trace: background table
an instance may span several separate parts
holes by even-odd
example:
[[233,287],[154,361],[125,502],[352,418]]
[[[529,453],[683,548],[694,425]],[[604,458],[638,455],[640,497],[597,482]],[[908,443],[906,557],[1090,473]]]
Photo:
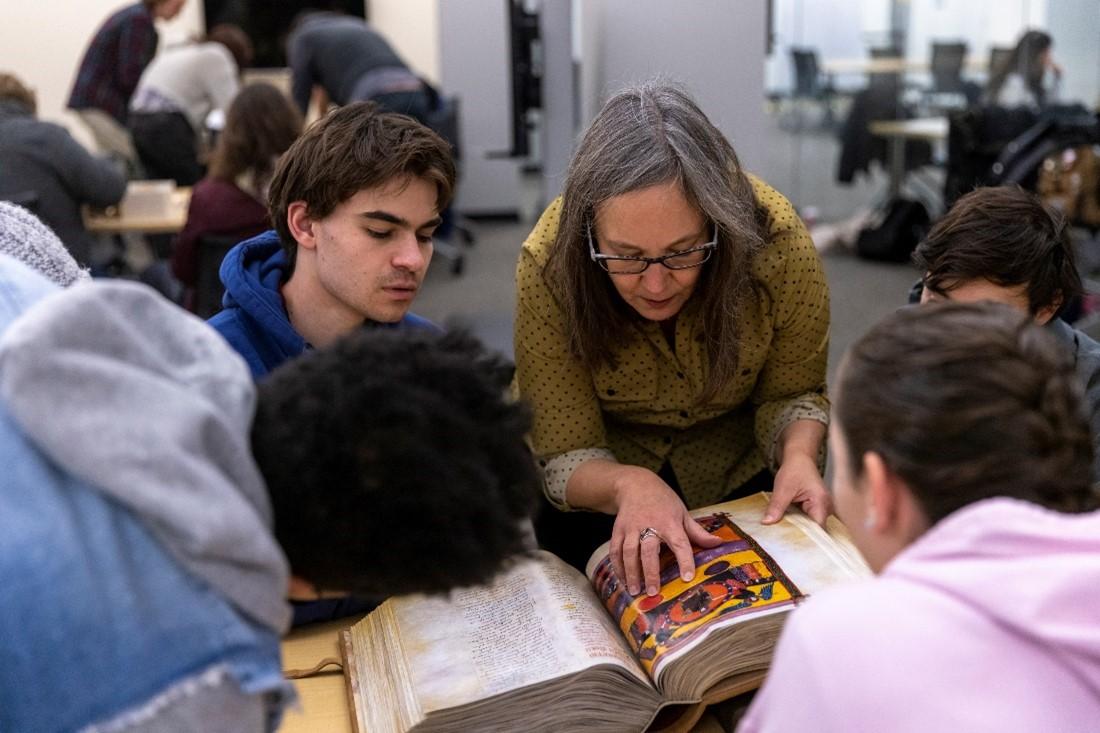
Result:
[[129,233],[152,234],[174,234],[182,230],[186,222],[188,207],[191,195],[191,187],[179,187],[172,192],[164,214],[155,216],[135,216],[123,214],[121,209],[115,208],[106,211],[83,209],[85,228],[90,232],[102,234],[120,234]]
[[887,138],[889,145],[888,154],[890,179],[889,184],[889,195],[891,199],[899,195],[905,172],[905,144],[910,139],[924,140],[934,143],[948,139],[948,119],[944,116],[903,120],[877,120],[871,122],[869,128],[872,135]]

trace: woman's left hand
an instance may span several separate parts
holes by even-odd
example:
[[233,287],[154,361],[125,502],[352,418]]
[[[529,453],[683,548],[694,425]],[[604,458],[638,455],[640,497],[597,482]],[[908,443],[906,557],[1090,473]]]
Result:
[[772,524],[778,522],[791,504],[796,504],[818,524],[823,525],[832,508],[831,499],[827,491],[815,460],[809,456],[801,453],[791,453],[782,463],[775,476],[772,496],[764,515],[763,524]]

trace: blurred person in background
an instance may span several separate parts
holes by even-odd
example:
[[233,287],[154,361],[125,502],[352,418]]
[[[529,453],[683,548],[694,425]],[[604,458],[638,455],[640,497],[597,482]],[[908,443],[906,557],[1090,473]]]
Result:
[[172,272],[185,287],[185,306],[191,307],[198,274],[200,239],[212,236],[245,240],[271,228],[268,206],[268,187],[278,159],[302,132],[302,118],[290,100],[274,86],[264,83],[246,85],[229,106],[225,126],[218,138],[207,175],[195,185],[190,202],[186,225],[177,238],[172,256]]
[[192,186],[203,176],[204,123],[212,111],[225,111],[240,89],[239,75],[252,62],[253,45],[242,29],[234,25],[223,24],[213,27],[201,41],[167,49],[150,63],[143,74],[130,104],[129,127],[137,153],[148,178],[173,179],[180,186]]
[[80,64],[67,106],[78,114],[89,129],[101,151],[126,161],[133,171],[138,171],[138,158],[126,126],[129,102],[145,68],[155,56],[159,40],[154,20],[171,20],[179,14],[186,0],[142,0],[113,13],[95,33]]
[[90,265],[93,240],[84,227],[80,206],[106,207],[117,204],[124,196],[127,180],[119,165],[110,159],[96,157],[78,143],[64,127],[36,119],[36,98],[34,92],[14,75],[0,72],[0,199],[12,200],[29,208],[60,238],[74,258],[84,267]]
[[1008,108],[1023,106],[1038,108],[1055,101],[1062,76],[1062,69],[1052,58],[1053,39],[1048,33],[1037,30],[1029,30],[1023,34],[1004,65],[998,69],[992,69],[987,94],[988,103]]

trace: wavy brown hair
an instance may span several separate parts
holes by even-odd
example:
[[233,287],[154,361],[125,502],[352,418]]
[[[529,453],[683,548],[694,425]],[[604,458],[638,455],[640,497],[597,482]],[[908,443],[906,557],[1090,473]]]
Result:
[[274,86],[266,83],[256,83],[245,86],[236,96],[228,109],[225,126],[219,137],[210,163],[209,177],[234,184],[243,174],[250,176],[249,186],[256,192],[263,192],[272,176],[277,160],[301,134],[302,118],[292,102]]
[[1096,495],[1089,484],[1093,450],[1080,381],[1073,364],[1073,356],[1025,314],[1004,304],[941,302],[902,309],[879,323],[850,348],[841,366],[832,406],[834,419],[848,442],[850,469],[859,476],[864,453],[877,452],[889,469],[905,481],[931,523],[979,500],[1000,496],[1016,498],[1061,511],[1076,512],[1096,508]]
[[294,266],[297,244],[289,229],[287,214],[290,203],[304,201],[311,218],[321,219],[332,213],[336,207],[359,192],[409,177],[423,179],[435,185],[437,210],[442,213],[453,195],[456,173],[451,147],[439,135],[409,116],[383,111],[374,102],[357,102],[336,109],[310,126],[279,161],[272,181],[269,205],[272,221],[287,255],[290,268]]
[[591,261],[585,231],[605,201],[622,194],[673,181],[689,200],[714,226],[719,247],[702,269],[692,298],[701,299],[702,335],[706,344],[708,372],[699,403],[710,401],[737,374],[740,346],[737,317],[763,290],[750,271],[753,257],[766,246],[767,211],[761,206],[732,146],[687,94],[675,86],[649,83],[619,92],[609,99],[587,130],[571,162],[564,187],[559,229],[549,257],[546,274],[565,315],[572,351],[589,369],[616,364],[615,352],[632,338],[640,316],[618,295],[607,273]]
[[923,274],[924,286],[937,294],[946,295],[954,288],[976,279],[985,279],[1001,287],[1026,286],[1030,311],[1033,315],[1050,306],[1061,308],[1082,293],[1082,282],[1077,268],[1067,220],[1063,214],[1044,204],[1039,197],[1017,186],[978,188],[960,198],[934,226],[913,253],[912,260]]

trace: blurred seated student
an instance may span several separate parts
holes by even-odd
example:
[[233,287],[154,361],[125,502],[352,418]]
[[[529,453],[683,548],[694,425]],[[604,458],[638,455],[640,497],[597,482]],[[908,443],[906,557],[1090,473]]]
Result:
[[1038,30],[1029,30],[1022,35],[1004,65],[997,69],[990,69],[991,75],[986,94],[987,102],[996,106],[1041,108],[1055,100],[1062,75],[1062,69],[1053,59],[1052,53],[1053,39],[1049,34]]
[[355,591],[367,594],[435,593],[487,580],[527,546],[525,526],[537,492],[533,466],[522,438],[529,424],[522,409],[504,400],[508,370],[462,335],[359,333],[284,367],[257,390],[243,360],[208,326],[139,283],[102,280],[62,289],[12,258],[0,254],[0,460],[7,470],[0,488],[0,587],[0,729],[29,733],[86,730],[134,733],[274,731],[294,694],[281,672],[279,640],[292,615],[286,599]]
[[202,41],[168,48],[153,60],[145,70],[131,100],[128,123],[135,147],[148,179],[173,179],[180,186],[191,186],[202,177],[204,166],[200,159],[204,143],[205,119],[214,110],[224,111],[239,92],[239,74],[252,63],[253,51],[252,43],[242,29],[234,25],[222,24],[213,27]]
[[792,613],[782,634],[768,678],[738,730],[744,733],[883,731],[1093,731],[1100,716],[1100,641],[1095,612],[1100,600],[1100,514],[1089,477],[1093,451],[1072,361],[1053,339],[1025,315],[999,304],[940,303],[901,310],[882,321],[851,347],[840,368],[829,437],[836,510],[877,577],[820,594]]
[[1083,386],[1098,459],[1093,469],[1093,480],[1100,482],[1100,343],[1056,317],[1067,304],[1081,295],[1082,285],[1067,222],[1061,213],[1043,204],[1038,197],[1017,187],[985,187],[965,195],[941,218],[914,252],[913,260],[923,273],[921,303],[945,299],[964,302],[987,300],[1007,304],[1029,314],[1037,324],[1042,325],[1071,357]]
[[28,203],[40,219],[55,232],[79,263],[89,265],[93,240],[84,227],[80,206],[106,207],[117,204],[124,195],[127,181],[122,169],[109,159],[94,156],[77,142],[64,127],[36,119],[36,95],[15,75],[0,72],[0,199],[29,196]]
[[78,264],[55,234],[31,212],[20,206],[0,200],[0,252],[19,260],[57,284],[66,287],[77,282],[90,279],[90,273]]
[[68,108],[74,110],[91,132],[100,151],[126,163],[133,172],[138,172],[137,156],[126,125],[129,102],[145,68],[155,56],[159,40],[155,20],[171,20],[179,14],[186,0],[142,0],[115,11],[94,34],[80,63],[67,104]]
[[268,188],[277,160],[301,133],[302,119],[292,102],[274,86],[266,83],[255,83],[244,87],[230,105],[224,127],[218,138],[207,176],[194,185],[186,225],[177,238],[172,256],[172,272],[185,287],[185,305],[190,306],[198,275],[200,238],[213,236],[243,240],[253,237],[271,228],[271,221],[268,212]]

